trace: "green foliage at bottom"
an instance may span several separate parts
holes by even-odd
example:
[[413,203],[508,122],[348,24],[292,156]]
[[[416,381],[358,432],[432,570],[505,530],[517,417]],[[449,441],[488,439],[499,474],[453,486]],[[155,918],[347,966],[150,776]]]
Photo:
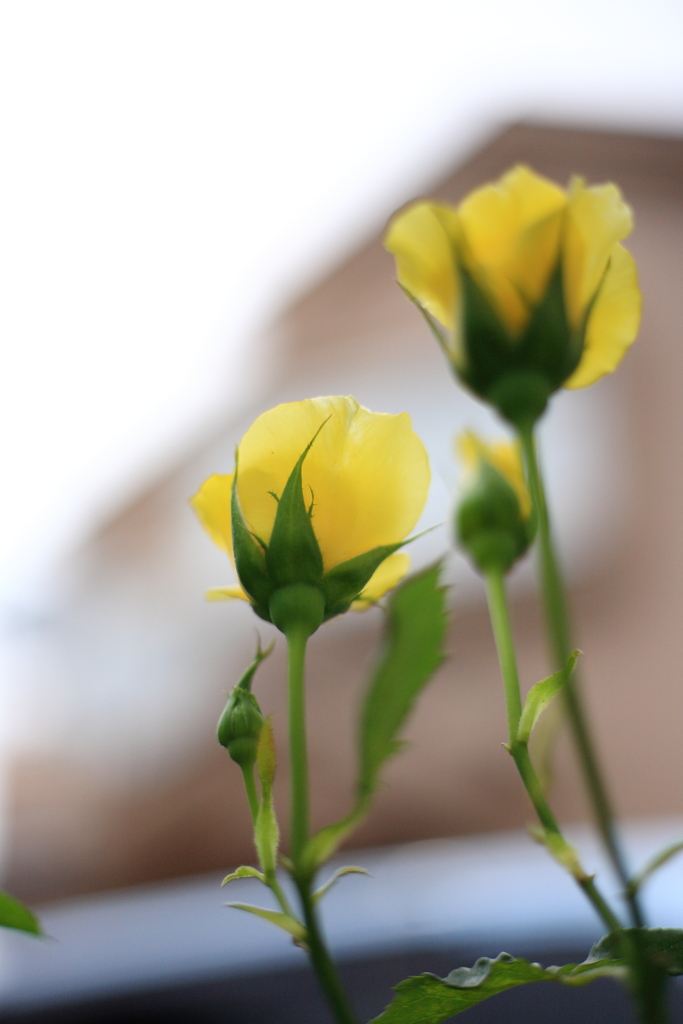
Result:
[[622,954],[624,937],[630,940],[650,962],[670,975],[683,974],[683,930],[673,929],[625,929],[623,933],[612,933],[598,941],[584,963],[545,968],[502,952],[495,960],[485,957],[478,959],[472,968],[457,968],[443,978],[427,973],[404,980],[395,988],[396,998],[371,1024],[438,1024],[490,997],[511,988],[532,982],[553,981],[573,986],[585,984],[600,977],[610,976],[622,980],[626,980],[627,966]]
[[35,935],[42,935],[42,930],[40,924],[35,916],[27,907],[5,892],[0,892],[0,926],[26,932]]
[[481,957],[472,968],[460,968],[453,971],[444,979],[432,974],[425,974],[405,980],[397,986],[395,999],[376,1020],[378,1024],[438,1024],[490,997],[511,988],[533,982],[552,980],[575,984],[582,984],[605,974],[623,973],[623,968],[609,960],[590,964],[543,968],[539,965],[502,953],[495,959]]

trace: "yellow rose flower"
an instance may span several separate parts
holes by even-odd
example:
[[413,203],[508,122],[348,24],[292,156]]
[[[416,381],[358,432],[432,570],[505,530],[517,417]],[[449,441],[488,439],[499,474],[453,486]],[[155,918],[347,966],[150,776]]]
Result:
[[463,496],[456,512],[456,533],[460,544],[471,558],[477,568],[484,572],[492,568],[505,572],[527,551],[535,532],[531,500],[525,480],[520,444],[505,441],[488,444],[469,431],[460,438],[457,447],[465,468],[465,483]]
[[461,380],[478,395],[493,403],[512,423],[533,420],[543,411],[549,395],[559,387],[585,388],[616,368],[637,334],[641,303],[634,260],[620,242],[632,229],[632,215],[615,184],[587,187],[580,178],[574,178],[567,191],[523,166],[516,166],[500,179],[469,194],[457,208],[420,201],[401,212],[392,220],[384,245],[395,256],[399,283],[424,312]]
[[276,592],[293,585],[312,587],[322,595],[325,620],[353,606],[366,607],[394,586],[408,569],[408,556],[396,553],[422,513],[431,477],[425,448],[412,429],[409,415],[372,414],[350,397],[325,397],[283,404],[261,415],[246,433],[240,446],[236,474],[211,476],[190,501],[201,522],[214,541],[234,560],[242,586],[209,590],[211,600],[238,597],[249,600],[258,614],[271,621],[270,603]]

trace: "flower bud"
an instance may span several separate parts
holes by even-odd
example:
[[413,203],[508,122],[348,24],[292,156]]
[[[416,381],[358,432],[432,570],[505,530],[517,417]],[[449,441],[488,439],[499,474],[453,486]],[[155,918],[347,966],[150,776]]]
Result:
[[458,541],[479,571],[485,573],[494,570],[507,573],[517,559],[525,553],[533,537],[531,506],[523,479],[519,450],[511,445],[487,446],[471,434],[463,438],[460,447],[467,464],[471,481],[456,511],[455,528]]
[[227,749],[232,759],[243,768],[249,768],[255,764],[256,760],[258,742],[264,718],[257,701],[252,693],[238,685],[231,692],[224,710],[218,722],[217,733],[219,743]]

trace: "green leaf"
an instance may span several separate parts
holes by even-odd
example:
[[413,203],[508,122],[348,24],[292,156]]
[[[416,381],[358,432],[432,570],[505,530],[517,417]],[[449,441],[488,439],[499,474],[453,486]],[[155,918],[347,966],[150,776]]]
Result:
[[262,726],[257,751],[257,765],[261,786],[261,799],[254,827],[254,839],[261,867],[266,876],[274,876],[276,868],[279,839],[279,830],[273,803],[273,784],[276,768],[276,757],[272,723],[269,717]]
[[624,963],[622,952],[624,935],[636,943],[640,952],[648,961],[653,966],[672,976],[683,974],[683,929],[665,929],[627,928],[620,932],[613,932],[602,938],[593,948],[586,963],[606,958],[617,958],[620,963]]
[[352,866],[347,866],[339,869],[332,875],[330,879],[313,893],[313,903],[319,902],[336,883],[342,877],[349,874],[358,874],[369,875],[369,872],[360,867]]
[[34,914],[25,906],[9,894],[0,891],[0,926],[7,928],[23,931],[35,935],[43,935],[41,926]]
[[239,452],[236,448],[236,462],[231,495],[231,510],[233,553],[238,577],[247,594],[253,599],[261,617],[269,621],[268,606],[274,587],[266,569],[265,553],[261,544],[256,540],[245,522],[239,501],[237,487],[239,463]]
[[397,737],[419,693],[443,661],[442,648],[446,626],[445,607],[445,588],[438,583],[441,565],[437,563],[401,584],[394,592],[387,606],[388,627],[384,647],[363,703],[359,732],[359,772],[355,806],[346,817],[322,830],[312,837],[305,849],[302,860],[306,870],[312,872],[329,858],[347,834],[351,832],[365,815],[378,780],[381,767],[401,746]]
[[265,874],[253,867],[247,865],[243,865],[238,868],[232,873],[226,876],[222,881],[221,886],[225,885],[231,881],[249,877],[254,877],[266,884]]
[[277,504],[277,508],[266,556],[267,572],[278,588],[294,584],[320,585],[323,575],[323,560],[319,545],[313,529],[311,518],[314,506],[314,496],[312,496],[310,508],[306,507],[303,494],[302,471],[304,461],[312,445],[327,421],[325,420],[309,443],[292,470]]
[[629,895],[634,895],[648,878],[657,870],[680,852],[683,851],[683,841],[677,841],[664,848],[655,855],[628,884],[627,891]]
[[225,904],[226,906],[245,911],[253,914],[269,921],[294,936],[294,938],[301,942],[306,942],[307,934],[306,929],[302,922],[291,916],[280,911],[275,911],[247,904],[233,902]]
[[496,959],[481,957],[472,968],[459,968],[450,972],[445,979],[432,974],[424,974],[404,980],[393,990],[397,993],[392,1003],[370,1024],[438,1024],[490,997],[513,987],[538,981],[555,981],[573,985],[581,985],[603,976],[623,977],[625,968],[620,964],[608,959],[575,965],[545,968],[502,952]]
[[533,729],[542,713],[556,695],[560,692],[573,671],[580,652],[579,650],[574,650],[570,655],[565,667],[531,687],[527,695],[520,719],[517,738],[519,742],[528,742]]
[[359,744],[360,750],[360,770],[357,788],[360,796],[374,791],[382,764],[401,747],[397,736],[411,710],[418,695],[444,660],[443,645],[446,626],[445,603],[445,588],[439,584],[441,565],[436,564],[409,579],[396,589],[388,605],[388,629],[383,651],[364,700],[361,716]]
[[552,702],[547,707],[545,712],[537,722],[530,743],[531,758],[543,793],[547,793],[552,786],[554,777],[554,752],[556,740],[565,715],[566,710],[561,702]]

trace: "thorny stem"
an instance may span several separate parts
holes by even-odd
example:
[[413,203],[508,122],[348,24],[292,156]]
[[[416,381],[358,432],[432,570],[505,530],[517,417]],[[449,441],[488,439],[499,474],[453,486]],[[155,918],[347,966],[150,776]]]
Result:
[[[571,650],[569,615],[561,572],[551,533],[550,523],[544,487],[536,452],[536,446],[532,428],[519,430],[532,500],[537,517],[541,586],[548,632],[553,656],[557,668],[562,668],[566,663]],[[587,788],[591,799],[598,828],[615,871],[622,884],[634,927],[643,927],[645,922],[636,894],[629,890],[629,875],[619,843],[607,790],[604,784],[581,698],[577,672],[568,675],[563,690],[564,699]]]
[[[527,744],[517,739],[522,706],[518,672],[513,639],[509,619],[503,573],[499,570],[490,570],[486,576],[488,603],[504,686],[508,721],[509,741],[508,748],[541,824],[549,832],[562,836],[561,830],[547,801],[529,756]],[[574,876],[601,919],[610,932],[622,928],[622,924],[590,878]]]
[[320,930],[312,894],[312,878],[310,872],[301,870],[302,855],[308,839],[309,825],[308,768],[305,709],[305,659],[308,634],[303,629],[293,628],[287,632],[288,654],[289,730],[291,777],[291,853],[294,879],[299,893],[307,931],[307,947],[319,981],[338,1024],[357,1024]]

